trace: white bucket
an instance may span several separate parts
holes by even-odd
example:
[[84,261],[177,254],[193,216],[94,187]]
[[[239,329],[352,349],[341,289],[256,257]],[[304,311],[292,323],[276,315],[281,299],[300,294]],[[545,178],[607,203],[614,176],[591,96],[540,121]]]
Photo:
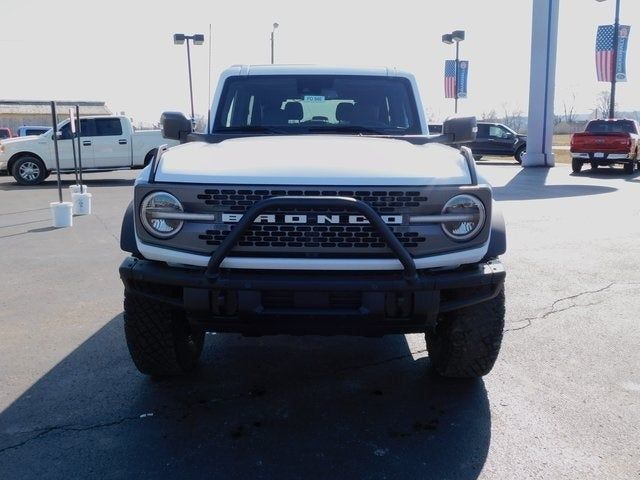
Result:
[[75,184],[69,186],[69,190],[71,195],[75,194],[76,193],[87,193],[87,185],[79,185]]
[[71,202],[51,202],[50,207],[52,215],[53,227],[57,228],[61,228],[68,227],[72,226],[73,222],[72,210],[73,206]]
[[92,194],[88,193],[72,193],[73,213],[75,215],[87,215],[91,214],[91,202]]

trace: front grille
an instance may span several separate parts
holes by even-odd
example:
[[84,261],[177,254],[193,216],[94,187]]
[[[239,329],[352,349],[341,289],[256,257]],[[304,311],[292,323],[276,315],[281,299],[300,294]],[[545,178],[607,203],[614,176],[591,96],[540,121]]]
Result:
[[[336,225],[331,226],[303,225],[254,225],[238,242],[238,247],[279,248],[286,247],[292,249],[336,248],[347,249],[359,248],[364,249],[386,249],[386,244],[375,229],[370,226]],[[408,231],[409,227],[389,226],[395,235],[406,248],[414,248],[425,242],[427,238],[414,231]],[[217,225],[218,229],[208,230],[198,237],[208,245],[218,247],[236,225]]]
[[[188,220],[177,235],[167,240],[161,240],[147,234],[137,217],[137,230],[144,243],[202,255],[211,255],[237,225],[241,215],[258,202],[274,197],[334,197],[339,196],[358,199],[368,204],[388,223],[388,227],[410,254],[417,257],[454,251],[477,246],[487,240],[487,232],[464,244],[457,243],[443,234],[441,226],[435,223],[413,223],[409,220],[414,216],[440,214],[445,203],[456,194],[469,192],[468,188],[456,186],[385,186],[267,185],[215,185],[174,184],[161,186],[182,201],[185,212],[204,214],[215,220]],[[268,209],[242,236],[231,251],[230,256],[258,257],[333,258],[393,258],[394,254],[375,229],[363,220],[360,213],[347,207],[326,208],[306,206],[302,198],[293,208]],[[157,185],[138,185],[136,189],[136,201],[138,205],[147,194],[158,189]],[[491,198],[489,189],[479,189],[473,193],[481,197],[490,216]],[[305,217],[304,223],[298,219],[287,219],[287,215]]]
[[[207,189],[202,193],[197,195],[197,199],[202,201],[206,205],[210,207],[221,207],[230,212],[244,212],[255,203],[262,200],[278,196],[336,196],[356,198],[370,204],[378,213],[387,214],[404,212],[406,209],[419,208],[425,205],[429,199],[417,190],[344,190],[306,189],[246,189],[222,188],[218,189]],[[301,208],[296,211],[309,211],[316,210],[325,212],[328,210],[308,209]]]

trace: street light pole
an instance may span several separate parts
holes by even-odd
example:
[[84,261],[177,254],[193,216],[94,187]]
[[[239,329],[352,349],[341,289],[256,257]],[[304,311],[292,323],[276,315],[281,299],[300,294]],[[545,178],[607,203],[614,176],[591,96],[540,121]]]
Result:
[[455,71],[455,86],[454,109],[454,113],[457,114],[458,112],[458,100],[459,72],[459,41],[456,41],[456,48]]
[[272,30],[270,39],[271,43],[271,64],[274,64],[274,48],[275,44],[274,37],[275,31],[279,26],[280,25],[277,22],[273,23],[273,28]]
[[620,14],[620,0],[616,0],[614,27],[614,35],[613,40],[614,44],[613,55],[613,69],[611,83],[611,90],[609,110],[609,118],[615,118],[615,101],[616,93],[617,75],[619,40],[619,26],[620,22],[619,18]]
[[195,128],[195,119],[193,95],[190,48],[190,41],[192,41],[194,45],[202,45],[204,42],[204,34],[184,35],[186,34],[174,34],[173,38],[174,40],[174,44],[179,45],[186,43],[187,52],[189,84],[192,128]]
[[465,39],[465,32],[461,30],[457,30],[447,34],[442,35],[442,42],[446,44],[451,44],[455,42],[456,46],[455,68],[455,72],[454,107],[454,113],[458,113],[459,85],[459,72],[460,68],[459,51],[459,43]]
[[[615,100],[616,94],[617,72],[619,48],[620,10],[620,0],[616,0],[614,23],[613,45],[612,66],[611,89],[609,107],[609,118],[615,118]],[[595,0],[601,2],[608,1],[606,0]]]
[[192,79],[191,64],[190,49],[189,40],[186,41],[187,53],[188,64],[189,82],[190,95],[191,113],[191,118],[192,126],[195,127],[195,118],[194,107],[193,94]]

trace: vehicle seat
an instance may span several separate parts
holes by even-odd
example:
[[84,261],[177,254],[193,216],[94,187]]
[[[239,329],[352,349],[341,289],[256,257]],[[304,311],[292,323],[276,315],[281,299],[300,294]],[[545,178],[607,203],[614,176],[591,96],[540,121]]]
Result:
[[285,123],[292,123],[292,121],[298,122],[303,119],[303,108],[301,102],[290,102],[285,105],[284,112]]
[[354,108],[354,104],[347,102],[342,102],[337,105],[336,112],[335,116],[337,121],[341,123],[349,123],[353,121]]
[[365,103],[359,102],[354,105],[353,112],[353,120],[359,124],[363,125],[370,124],[374,124],[378,122],[378,110],[376,106],[370,103]]
[[269,107],[265,107],[263,112],[262,119],[262,125],[281,125],[287,123],[285,113],[281,108],[274,106]]

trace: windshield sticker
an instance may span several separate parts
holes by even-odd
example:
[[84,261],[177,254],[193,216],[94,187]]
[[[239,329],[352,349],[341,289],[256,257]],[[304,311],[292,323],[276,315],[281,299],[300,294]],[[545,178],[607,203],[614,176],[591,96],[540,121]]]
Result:
[[321,95],[306,95],[304,96],[304,100],[305,102],[314,103],[319,103],[324,102],[326,97]]

